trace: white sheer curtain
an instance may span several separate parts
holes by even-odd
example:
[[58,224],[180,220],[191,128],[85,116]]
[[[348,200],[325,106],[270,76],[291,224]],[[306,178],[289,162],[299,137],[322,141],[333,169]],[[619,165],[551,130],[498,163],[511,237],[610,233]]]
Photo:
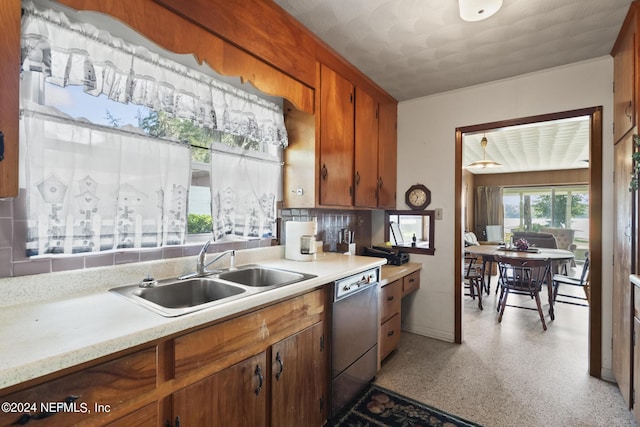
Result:
[[191,155],[189,147],[183,144],[160,140],[137,134],[135,129],[124,130],[78,122],[49,107],[32,106],[23,113],[21,137],[27,163],[28,226],[27,255],[83,253],[125,248],[157,247],[185,243],[187,214],[187,193],[190,180]]
[[217,144],[212,146],[211,175],[213,226],[214,240],[271,238],[275,236],[275,206],[282,169],[281,162],[254,158],[238,150]]
[[23,6],[25,12],[22,23],[22,66],[24,70],[43,72],[48,76],[48,81],[59,86],[74,85],[83,86],[85,92],[95,96],[103,94],[117,102],[143,105],[155,111],[167,113],[174,117],[187,119],[203,127],[247,138],[260,143],[287,146],[288,140],[281,106],[220,81],[208,75],[161,56],[143,47],[129,43],[87,23],[72,22],[62,13],[51,10],[39,10],[30,2]]

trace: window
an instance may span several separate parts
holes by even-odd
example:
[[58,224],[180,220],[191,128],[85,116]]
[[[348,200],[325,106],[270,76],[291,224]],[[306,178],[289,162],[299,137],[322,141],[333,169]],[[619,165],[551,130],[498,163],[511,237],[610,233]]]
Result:
[[[23,53],[21,97],[27,132],[22,132],[21,143],[33,145],[26,152],[62,151],[59,147],[69,147],[74,153],[61,152],[56,154],[64,166],[57,164],[57,171],[78,168],[83,172],[69,173],[66,181],[60,182],[52,171],[56,166],[44,167],[35,180],[28,170],[28,193],[37,194],[39,181],[51,190],[48,200],[40,201],[30,219],[30,234],[36,240],[55,234],[57,249],[51,250],[50,241],[30,253],[71,253],[69,241],[74,240],[73,251],[89,252],[109,249],[108,242],[90,242],[96,233],[102,236],[106,216],[116,230],[112,232],[113,248],[140,247],[184,243],[184,233],[207,239],[213,234],[216,240],[273,237],[275,230],[275,201],[280,198],[282,149],[288,144],[281,102],[233,87],[186,55],[174,55],[147,42],[140,46],[115,37],[85,22],[91,15],[83,15],[83,22],[75,22],[63,13],[53,9],[41,10],[29,3],[25,8],[22,39]],[[79,192],[69,195],[68,189],[79,185],[79,174],[85,174],[85,184],[104,189],[104,181],[115,188],[130,187],[125,195],[110,193],[98,199],[92,192],[92,203],[103,206],[112,198],[127,205],[107,208],[112,212],[106,215],[81,206]],[[104,171],[102,183],[96,182],[81,168],[95,161],[94,139],[100,139],[102,153],[112,148],[108,156],[121,160],[114,167],[125,174],[118,177]],[[158,178],[160,188],[130,184],[142,168],[157,168],[174,175],[184,173],[187,178],[178,184]],[[36,132],[30,127],[34,117],[65,124],[66,135],[49,137],[42,147],[33,148]],[[160,161],[154,153],[161,150],[150,145],[153,138],[168,145],[182,146],[180,157],[168,149]],[[143,236],[165,231],[171,227],[184,229],[162,243]],[[111,167],[109,162],[96,162],[96,170]],[[92,132],[88,142],[83,133],[85,128]],[[121,140],[121,145],[110,147],[112,139]],[[29,157],[27,170],[36,168]],[[164,200],[163,205],[154,204],[155,198]],[[125,234],[127,243],[117,243]],[[64,190],[64,198],[53,190]],[[46,163],[51,156],[39,156]],[[82,156],[94,156],[84,163]],[[123,227],[123,217],[131,222]],[[145,211],[145,217],[140,219],[140,211]],[[186,151],[188,157],[180,164]],[[138,140],[139,146],[128,140]]]
[[411,211],[397,210],[395,211],[385,211],[385,240],[395,247],[404,252],[433,255],[435,251],[435,211],[431,210],[417,211]]
[[507,188],[503,188],[504,220],[504,234],[505,242],[509,240],[513,231],[551,232],[553,234],[559,234],[561,230],[566,230],[563,234],[568,236],[568,245],[575,245],[576,254],[579,259],[588,248],[589,236],[589,189],[587,185],[579,185],[575,186],[564,186]]

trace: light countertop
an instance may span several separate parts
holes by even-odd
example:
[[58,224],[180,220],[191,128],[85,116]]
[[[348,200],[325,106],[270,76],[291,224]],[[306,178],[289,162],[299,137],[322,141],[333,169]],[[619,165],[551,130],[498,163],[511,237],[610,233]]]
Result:
[[392,265],[384,265],[381,270],[381,286],[385,285],[401,278],[414,272],[422,269],[422,264],[414,262],[409,262],[398,266]]
[[[58,275],[52,273],[49,278],[33,276],[33,280],[41,286],[45,283],[54,288],[57,282],[64,283],[74,277],[76,281],[91,280],[102,282],[97,285],[92,283],[92,291],[78,292],[53,298],[37,299],[33,302],[25,301],[23,294],[30,291],[21,289],[16,299],[18,303],[3,306],[0,310],[0,390],[13,385],[177,333],[249,310],[253,308],[285,299],[385,263],[385,259],[329,253],[317,254],[316,261],[300,262],[281,259],[281,252],[271,251],[271,257],[275,252],[279,258],[259,259],[243,258],[240,250],[238,265],[258,262],[262,265],[316,275],[316,278],[255,294],[210,308],[178,317],[164,317],[107,290],[112,287],[136,283],[142,267],[133,267],[135,274],[123,279],[116,274],[118,267],[109,267],[97,272],[84,270]],[[0,282],[0,290],[22,285],[28,289],[29,277],[14,281],[6,279]],[[164,277],[156,273],[156,278]]]

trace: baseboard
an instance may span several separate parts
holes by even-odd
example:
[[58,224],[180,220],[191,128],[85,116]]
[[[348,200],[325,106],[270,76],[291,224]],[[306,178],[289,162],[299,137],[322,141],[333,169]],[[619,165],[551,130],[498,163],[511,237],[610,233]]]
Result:
[[403,322],[401,325],[401,330],[407,332],[415,334],[448,342],[454,342],[454,334],[451,332],[433,329],[417,324],[411,324],[407,322]]

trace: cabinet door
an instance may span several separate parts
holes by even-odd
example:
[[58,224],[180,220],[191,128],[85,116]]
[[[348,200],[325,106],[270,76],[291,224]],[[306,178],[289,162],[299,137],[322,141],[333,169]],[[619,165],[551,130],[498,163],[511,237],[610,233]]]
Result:
[[624,27],[621,31],[613,52],[614,56],[614,140],[615,143],[635,125],[635,106],[634,87],[635,65],[635,37],[636,29],[635,8],[629,12],[634,15],[633,19],[628,20],[628,25]]
[[320,322],[313,326],[273,345],[271,350],[272,370],[272,386],[271,425],[282,427],[290,426],[295,427],[303,426],[316,427],[323,425],[326,418],[324,404],[327,386],[327,353],[324,349],[323,342],[323,323]]
[[18,193],[18,142],[19,134],[18,130],[19,114],[20,46],[21,0],[3,0],[0,4],[0,48],[2,52],[2,60],[0,60],[0,93],[2,97],[0,104],[0,131],[3,135],[0,143],[3,156],[0,156],[0,197],[15,197]]
[[[634,395],[640,394],[640,351],[636,347],[634,350],[634,377],[633,381]],[[634,317],[634,340],[635,344],[640,343],[640,320],[636,317]],[[633,410],[636,422],[640,422],[640,396],[635,398],[633,405]]]
[[397,103],[388,103],[379,105],[379,130],[378,153],[378,207],[396,209],[396,204],[397,161]]
[[350,82],[326,66],[321,66],[320,109],[320,198],[319,203],[322,205],[351,206],[353,194],[354,146],[354,106],[353,102],[354,88]]
[[354,205],[360,207],[370,207],[374,208],[377,206],[378,168],[378,103],[366,92],[356,87],[355,106],[355,192]]
[[180,418],[180,424],[184,426],[236,427],[257,426],[266,426],[266,384],[264,379],[266,362],[266,352],[254,356],[179,391],[173,394],[173,419]]
[[612,332],[613,336],[612,367],[614,375],[624,399],[630,407],[631,399],[631,372],[632,308],[629,275],[631,271],[632,255],[631,237],[633,233],[632,224],[632,193],[628,191],[629,179],[632,167],[631,156],[633,149],[632,135],[628,134],[625,138],[615,145],[614,154],[615,179],[614,190],[614,245],[613,286],[612,293],[613,305]]

